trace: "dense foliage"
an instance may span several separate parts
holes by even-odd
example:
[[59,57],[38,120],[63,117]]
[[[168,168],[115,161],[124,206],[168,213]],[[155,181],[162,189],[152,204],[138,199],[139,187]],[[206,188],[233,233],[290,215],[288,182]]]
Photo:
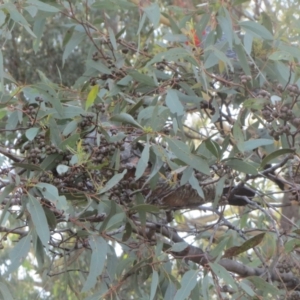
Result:
[[[5,299],[133,299],[300,299],[299,232],[299,160],[300,96],[298,32],[299,22],[288,13],[295,7],[264,2],[265,7],[245,1],[222,1],[196,6],[183,7],[181,1],[133,1],[125,0],[57,1],[20,0],[13,3],[9,1],[0,4],[1,35],[4,41],[0,54],[1,99],[0,106],[1,129],[0,226],[2,255],[0,291]],[[272,19],[275,11],[282,14],[282,21]],[[294,26],[287,27],[287,19]]]

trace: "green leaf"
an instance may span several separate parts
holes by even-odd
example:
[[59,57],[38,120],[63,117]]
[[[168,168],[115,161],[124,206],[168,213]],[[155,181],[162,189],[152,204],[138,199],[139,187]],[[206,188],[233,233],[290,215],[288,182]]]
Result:
[[135,80],[138,82],[142,83],[149,86],[156,87],[157,85],[151,77],[147,75],[141,73],[135,70],[129,70],[127,73]]
[[45,215],[45,213],[39,201],[34,197],[30,194],[28,194],[28,197],[29,201],[27,205],[27,208],[29,212],[37,233],[42,243],[47,250],[48,248],[48,243],[50,239],[50,231],[48,225],[47,219]]
[[56,13],[60,11],[59,9],[55,7],[40,1],[36,0],[27,0],[26,3],[29,4],[36,6],[38,9],[42,11]]
[[159,5],[156,3],[152,3],[152,4],[148,6],[143,8],[143,9],[145,13],[149,19],[153,24],[154,28],[157,28],[159,26],[160,18],[160,12]]
[[278,61],[282,60],[291,61],[293,60],[293,56],[289,53],[285,51],[276,51],[270,54],[268,58],[271,60]]
[[57,220],[55,214],[47,207],[45,207],[43,208],[46,216],[47,220],[50,230],[54,230],[55,229],[57,224]]
[[32,31],[29,26],[29,24],[23,16],[24,15],[20,14],[16,7],[16,6],[11,3],[8,3],[3,6],[9,11],[11,19],[17,23],[23,26],[26,30],[32,37],[36,38],[35,34]]
[[13,192],[15,188],[15,184],[10,184],[6,186],[5,187],[2,191],[1,189],[0,198],[0,204],[2,203],[7,196],[11,194],[12,190]]
[[36,188],[38,188],[44,197],[48,200],[54,203],[57,208],[61,210],[67,210],[68,206],[66,200],[64,196],[59,196],[58,191],[56,187],[52,185],[47,183],[40,182],[36,184]]
[[255,287],[257,289],[261,291],[263,291],[262,295],[266,296],[269,294],[273,295],[274,298],[273,299],[277,297],[279,295],[279,291],[274,285],[267,282],[260,277],[256,276],[249,276],[251,277],[247,277],[247,281],[250,281]]
[[221,51],[217,48],[214,46],[212,45],[206,48],[206,50],[207,52],[208,50],[209,54],[205,60],[204,67],[207,69],[211,68],[215,66],[221,61],[225,63],[230,67],[231,71],[233,71],[233,66],[229,58]]
[[132,227],[130,222],[127,222],[125,226],[124,234],[123,234],[122,238],[122,242],[126,242],[131,236],[132,232]]
[[78,134],[76,133],[71,135],[63,141],[58,145],[60,149],[64,150],[72,148],[76,148],[78,142],[80,138],[80,134]]
[[168,250],[168,251],[175,252],[180,252],[186,249],[189,245],[188,243],[184,242],[180,242],[173,244],[171,248],[169,249]]
[[215,192],[215,196],[213,204],[213,208],[216,209],[218,205],[219,201],[221,198],[223,194],[224,187],[227,177],[228,176],[222,176],[218,181],[216,185]]
[[127,169],[123,169],[125,170],[121,173],[115,174],[105,185],[99,192],[101,194],[102,194],[108,191],[117,184],[121,181],[127,172]]
[[0,51],[0,79],[1,85],[0,87],[3,92],[4,82],[4,71],[3,58],[3,54],[1,48]]
[[85,108],[86,110],[93,105],[99,91],[99,86],[97,85],[93,85],[87,97]]
[[243,44],[237,44],[239,45],[235,45],[234,49],[238,57],[238,59],[242,68],[246,75],[251,75],[251,71],[249,66],[249,62],[247,58],[245,50],[242,45]]
[[43,33],[45,27],[46,19],[38,19],[34,21],[33,31],[36,36],[36,38],[33,42],[33,49],[35,53],[36,54],[41,44],[41,41]]
[[74,121],[69,122],[64,129],[62,134],[65,136],[67,136],[73,132],[77,129],[78,123],[76,120],[72,120]]
[[50,137],[52,143],[58,146],[59,145],[60,145],[62,141],[62,137],[61,136],[59,127],[56,120],[52,117],[51,118],[50,116],[49,121]]
[[240,288],[244,290],[243,291],[251,297],[254,297],[255,295],[255,293],[248,283],[247,281],[241,281],[239,285]]
[[158,212],[161,210],[156,206],[148,204],[139,204],[134,206],[128,211],[133,212],[135,211],[140,212]]
[[204,193],[202,189],[199,184],[199,181],[195,178],[196,177],[192,174],[189,179],[189,182],[192,188],[197,191],[198,195],[202,198],[204,199],[205,198]]
[[117,45],[115,36],[113,31],[111,27],[109,27],[108,30],[110,41],[112,45],[114,50],[117,50]]
[[288,53],[293,57],[297,59],[298,59],[300,55],[300,51],[298,47],[292,46],[285,43],[280,43],[279,45],[279,49]]
[[245,242],[240,246],[235,246],[230,248],[226,250],[223,257],[225,258],[229,257],[233,257],[245,252],[253,248],[261,243],[264,238],[265,234],[266,233],[261,233],[251,238]]
[[150,296],[149,300],[153,300],[155,296],[158,285],[159,279],[158,272],[155,270],[153,270],[151,284],[150,292]]
[[14,300],[14,299],[8,288],[6,284],[2,282],[0,282],[0,291],[3,297],[3,299],[10,300]]
[[111,70],[102,63],[103,62],[98,61],[88,60],[86,63],[87,67],[90,67],[100,72],[100,73],[107,74],[111,74]]
[[284,246],[285,250],[287,253],[291,253],[295,248],[299,248],[300,244],[300,240],[298,238],[296,239],[292,239],[287,242],[285,242]]
[[178,95],[176,91],[177,90],[170,89],[167,91],[166,100],[166,104],[169,109],[170,109],[171,113],[178,115],[176,116],[180,116],[184,115],[185,111],[183,106],[179,99]]
[[249,140],[245,142],[244,143],[244,150],[246,151],[250,151],[259,147],[268,145],[272,145],[274,143],[273,139],[252,139],[254,140]]
[[226,164],[226,165],[240,172],[242,172],[246,174],[257,175],[258,173],[257,169],[255,167],[248,163],[242,160],[234,158],[230,158],[226,160],[224,160]]
[[123,212],[119,213],[118,213],[114,215],[110,218],[109,219],[107,224],[105,228],[105,230],[106,232],[118,226],[122,223],[123,223],[125,217],[125,213]]
[[267,163],[268,163],[273,160],[282,155],[292,154],[295,153],[295,150],[291,149],[280,149],[271,153],[265,157],[264,158],[261,163],[260,166],[261,169],[263,169]]
[[97,277],[102,274],[103,269],[105,264],[107,252],[108,247],[106,241],[100,236],[94,236],[94,235],[89,237],[89,242],[92,252],[89,271],[89,274],[84,284],[81,292],[86,292],[93,288],[97,282]]
[[262,110],[264,106],[270,101],[264,98],[249,98],[243,103],[243,107],[246,108],[248,108],[252,110]]
[[126,124],[130,124],[138,128],[143,129],[143,127],[130,115],[126,113],[122,113],[118,115],[114,115],[110,120],[112,121],[121,122]]
[[265,27],[258,23],[253,21],[241,21],[243,22],[239,22],[239,24],[243,30],[244,29],[247,32],[252,34],[257,37],[268,40],[273,40],[273,37],[269,30],[268,31]]
[[164,60],[169,61],[178,61],[178,60],[183,58],[187,58],[190,54],[186,49],[180,48],[173,48],[165,52],[161,52],[155,55],[146,65],[146,67],[148,67],[155,63],[160,62]]
[[213,272],[219,277],[223,279],[226,284],[231,285],[232,288],[237,291],[238,289],[237,285],[236,285],[235,281],[232,277],[230,273],[222,266],[218,264],[214,263],[209,263],[209,265]]
[[135,178],[135,180],[137,180],[142,177],[145,171],[148,166],[149,156],[149,151],[150,147],[148,142],[147,142],[143,150],[140,158],[136,167]]
[[200,172],[204,174],[210,175],[210,170],[207,161],[202,158],[201,157],[191,153],[189,148],[186,144],[181,141],[177,140],[173,140],[169,138],[166,138],[168,144],[173,153],[177,156],[177,158],[186,163],[187,165],[192,167]]
[[31,235],[29,231],[28,234],[24,237],[20,239],[13,249],[9,251],[9,256],[11,263],[8,267],[8,273],[11,273],[17,269],[23,262],[26,258],[29,252],[31,243]]
[[1,27],[5,24],[7,15],[2,11],[4,10],[0,10],[0,27]]
[[236,144],[237,148],[243,153],[244,153],[244,133],[242,129],[241,125],[239,121],[236,121],[233,126],[233,134]]
[[31,141],[35,138],[38,133],[40,129],[38,128],[31,128],[27,130],[26,129],[25,135],[29,141]]
[[192,290],[193,290],[197,283],[197,276],[199,271],[197,270],[188,270],[183,276],[181,282],[181,288],[177,291],[175,295],[174,300],[181,300],[188,299],[189,296]]
[[207,148],[216,158],[220,159],[221,157],[221,150],[219,145],[214,141],[210,138],[204,141],[204,143]]
[[72,52],[76,46],[78,46],[86,36],[86,34],[81,32],[74,31],[72,36],[65,47],[63,54],[62,61],[64,66],[66,60]]
[[222,6],[220,10],[223,10],[226,16],[226,17],[221,15],[217,16],[218,23],[219,23],[224,33],[224,35],[226,38],[226,40],[229,44],[230,49],[232,49],[233,41],[233,31],[232,29],[233,27],[229,13],[225,7],[226,6]]
[[147,107],[141,110],[138,116],[138,122],[144,125],[145,126],[149,126],[155,131],[160,131],[165,125],[170,115],[170,110],[166,107],[156,105],[153,107]]

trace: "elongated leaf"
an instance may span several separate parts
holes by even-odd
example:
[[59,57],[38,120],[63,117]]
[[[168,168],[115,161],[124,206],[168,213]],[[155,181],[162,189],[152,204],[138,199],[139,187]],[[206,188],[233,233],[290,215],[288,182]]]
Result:
[[198,195],[202,198],[204,199],[205,197],[204,198],[204,193],[202,189],[199,184],[199,181],[195,178],[196,177],[192,174],[190,178],[189,177],[189,182],[192,188],[197,191]]
[[189,296],[192,290],[193,290],[197,283],[197,280],[198,270],[188,270],[183,276],[181,282],[181,287],[176,293],[174,300],[181,300],[188,299]]
[[227,178],[228,177],[225,176],[221,177],[218,181],[216,185],[215,192],[215,196],[213,204],[213,207],[214,209],[217,208],[219,201],[221,198],[223,194],[224,186]]
[[149,76],[141,73],[135,70],[129,70],[127,73],[135,80],[138,82],[142,83],[146,85],[155,87],[157,86],[153,79]]
[[236,284],[234,279],[232,277],[230,273],[222,266],[218,264],[214,263],[209,263],[209,265],[214,273],[219,277],[223,279],[226,284],[231,285],[231,286],[234,290],[238,290],[238,288]]
[[105,228],[105,231],[108,231],[116,227],[117,226],[119,226],[123,221],[125,217],[125,213],[123,212],[119,213],[118,213],[111,217],[108,222]]
[[179,99],[177,92],[174,90],[171,89],[167,91],[166,102],[167,107],[170,109],[171,113],[175,114],[178,116],[182,116],[185,112],[184,108],[182,104]]
[[207,161],[200,157],[191,153],[188,146],[184,143],[182,141],[169,139],[170,138],[166,138],[167,141],[170,147],[173,152],[177,157],[188,165],[192,167],[200,172],[208,175],[210,174],[210,170]]
[[87,66],[99,71],[100,72],[104,74],[111,74],[111,70],[101,62],[99,61],[96,62],[92,60],[88,60],[86,64],[87,64]]
[[265,233],[261,233],[248,240],[240,246],[235,246],[230,248],[226,250],[224,256],[222,257],[233,257],[245,252],[250,249],[254,248],[256,246],[261,243],[265,235]]
[[130,115],[126,113],[121,113],[121,114],[113,116],[110,120],[113,121],[122,122],[126,124],[130,124],[138,128],[144,129],[143,128],[131,115]]
[[63,66],[66,60],[74,49],[74,48],[80,44],[82,40],[86,37],[85,33],[78,32],[74,31],[72,36],[69,41],[65,47],[62,59],[63,64]]
[[279,295],[279,291],[275,286],[275,285],[269,283],[264,280],[261,279],[261,277],[255,276],[249,276],[251,277],[247,277],[247,281],[249,280],[258,290],[263,291],[263,296],[267,296],[269,294],[273,295],[274,299],[275,298]]
[[231,158],[226,161],[226,165],[227,165],[235,170],[242,172],[246,174],[248,174],[257,175],[258,173],[257,169],[255,167],[248,163],[243,161],[243,160],[238,159],[234,158]]
[[158,212],[161,210],[156,206],[148,204],[139,204],[137,205],[136,205],[131,208],[130,207],[130,211],[145,212]]
[[154,270],[153,269],[152,278],[150,292],[150,296],[149,300],[153,300],[155,296],[159,280],[158,272]]
[[244,149],[245,151],[249,151],[257,148],[262,146],[271,145],[274,143],[273,139],[252,139],[254,140],[249,140],[244,142]]
[[276,61],[283,60],[292,61],[293,57],[291,54],[285,51],[275,51],[277,52],[273,52],[268,58],[268,59]]
[[90,91],[87,97],[85,108],[86,110],[93,105],[99,91],[99,87],[97,84],[93,86]]
[[253,21],[241,21],[243,22],[239,22],[240,26],[247,32],[254,34],[257,37],[268,40],[273,40],[273,36],[272,35],[265,27],[258,23]]
[[255,292],[253,290],[250,286],[250,284],[246,283],[248,281],[241,281],[239,285],[240,288],[244,290],[245,293],[252,297],[256,296],[255,295]]
[[27,0],[26,2],[27,4],[31,4],[37,7],[39,10],[47,12],[51,12],[54,13],[59,12],[59,9],[55,7],[40,1],[36,0]]
[[48,248],[48,244],[50,237],[50,231],[48,225],[47,219],[45,215],[45,213],[39,201],[34,197],[30,194],[28,194],[28,197],[29,201],[27,205],[27,208],[29,212],[37,233],[42,243],[47,250]]
[[58,191],[56,187],[50,184],[39,182],[36,186],[41,192],[44,197],[55,204],[55,205],[58,209],[65,210],[68,208],[68,204],[67,204],[65,196],[59,196]]
[[38,50],[40,45],[41,45],[41,41],[43,33],[45,27],[46,19],[37,19],[39,20],[35,20],[33,28],[33,32],[34,32],[37,38],[34,40],[33,45],[33,50],[34,50],[36,54]]
[[4,84],[4,71],[3,58],[3,54],[0,48],[0,85],[1,83],[0,87],[3,92]]
[[249,98],[243,103],[243,107],[248,108],[255,110],[261,110],[268,102],[268,100],[264,98]]
[[298,238],[296,239],[292,239],[285,243],[284,247],[286,252],[288,253],[292,252],[295,248],[299,248],[300,244],[300,240]]
[[19,241],[9,253],[9,255],[11,263],[8,268],[8,273],[10,273],[16,270],[23,262],[27,256],[29,252],[31,243],[31,236],[30,231],[28,234]]
[[189,246],[188,243],[184,242],[179,242],[177,243],[176,243],[173,245],[172,246],[169,250],[168,248],[168,251],[176,252],[180,252],[184,250]]
[[110,41],[112,45],[114,50],[117,50],[117,45],[115,36],[113,31],[111,27],[109,27],[108,30]]
[[190,55],[188,51],[186,49],[180,48],[173,48],[165,52],[160,52],[160,53],[156,55],[147,63],[146,67],[147,67],[155,63],[160,62],[165,59],[165,60],[170,61],[176,61],[182,58],[185,58],[189,56]]
[[144,148],[142,152],[141,156],[136,167],[135,178],[135,180],[137,180],[142,177],[148,165],[149,157],[149,150],[150,148],[149,143],[147,143]]
[[266,164],[280,156],[283,155],[291,154],[295,152],[295,150],[291,149],[280,149],[271,153],[264,158],[261,163],[260,168],[264,168]]
[[233,130],[233,134],[236,144],[237,147],[243,154],[244,150],[244,134],[240,124],[241,123],[237,121],[234,123]]
[[14,300],[14,297],[13,299],[12,295],[9,290],[6,284],[2,282],[0,282],[0,291],[3,297],[3,299],[8,300]]
[[39,128],[31,128],[27,130],[26,129],[25,135],[29,141],[31,141],[35,138],[39,131]]
[[11,193],[15,188],[15,184],[10,184],[6,186],[5,187],[1,192],[0,195],[0,204],[2,203],[7,196],[11,194]]
[[127,172],[127,169],[124,169],[124,171],[122,173],[116,174],[110,179],[100,191],[100,194],[102,194],[108,191],[109,190],[121,181]]
[[154,28],[157,28],[159,24],[160,18],[160,12],[159,5],[156,3],[152,3],[151,5],[144,8],[143,9],[145,13],[149,19],[153,24]]
[[233,31],[232,29],[233,27],[229,13],[226,9],[225,7],[220,8],[226,13],[226,17],[224,16],[218,16],[217,18],[220,25],[224,33],[225,38],[226,36],[226,40],[229,44],[231,50],[232,49],[233,41]]
[[250,75],[251,74],[251,70],[250,69],[248,60],[244,49],[242,45],[243,44],[237,44],[239,45],[235,45],[234,49],[237,55],[240,62],[241,66],[243,69],[246,75]]
[[104,266],[106,260],[107,250],[108,249],[106,241],[100,236],[90,236],[89,241],[89,242],[92,252],[90,264],[90,268],[89,269],[90,271],[85,283],[82,289],[82,292],[86,292],[93,288],[97,282],[97,277],[102,274],[102,273]]
[[220,159],[221,155],[221,150],[219,145],[211,139],[209,138],[204,141],[205,145],[210,152],[217,158]]

